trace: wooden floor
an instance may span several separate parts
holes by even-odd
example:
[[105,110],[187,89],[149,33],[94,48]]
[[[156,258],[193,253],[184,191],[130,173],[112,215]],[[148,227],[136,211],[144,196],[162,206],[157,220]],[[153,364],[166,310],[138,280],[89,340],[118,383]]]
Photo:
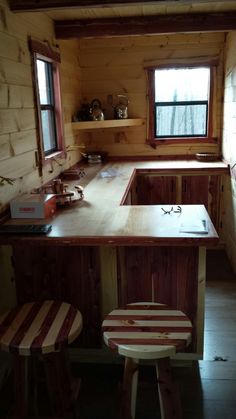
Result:
[[[204,360],[196,363],[191,367],[180,367],[174,368],[174,374],[180,385],[184,415],[183,419],[236,419],[236,278],[233,274],[224,253],[219,253],[210,252],[208,256],[205,316],[205,335]],[[80,419],[116,419],[119,396],[119,383],[122,377],[122,367],[121,363],[108,364],[80,363],[72,362],[73,374],[82,378],[82,382],[78,410]],[[136,419],[160,419],[154,366],[141,366]],[[7,406],[11,405],[11,388],[8,381],[0,395],[0,419],[6,419]]]

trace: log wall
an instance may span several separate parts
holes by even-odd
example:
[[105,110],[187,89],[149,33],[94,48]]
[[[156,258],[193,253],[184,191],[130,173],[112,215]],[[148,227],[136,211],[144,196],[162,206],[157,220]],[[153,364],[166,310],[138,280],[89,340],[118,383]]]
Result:
[[[79,151],[75,149],[67,152],[67,158],[51,165],[44,166],[42,178],[39,176],[35,161],[36,141],[36,129],[30,56],[28,46],[28,35],[40,41],[46,40],[52,45],[58,42],[54,39],[54,29],[52,20],[43,13],[16,14],[10,13],[7,0],[0,0],[0,176],[12,178],[12,184],[0,181],[0,215],[11,199],[21,193],[29,192],[34,188],[57,176],[60,172],[79,160]],[[78,41],[61,41],[59,45],[61,56],[61,85],[64,122],[65,141],[67,146],[75,143],[76,135],[71,128],[72,116],[78,107],[80,96],[80,72],[78,60]],[[0,247],[0,313],[15,304],[14,284],[11,280],[13,276],[11,269],[11,249],[7,247]]]
[[[16,14],[11,13],[6,0],[0,0],[0,176],[13,178],[13,185],[4,182],[0,184],[0,212],[4,209],[6,204],[19,193],[30,192],[32,188],[39,186],[57,175],[63,170],[75,163],[79,158],[79,150],[68,151],[67,158],[51,165],[44,165],[43,176],[39,177],[35,159],[35,153],[37,149],[36,140],[36,129],[30,53],[28,47],[28,35],[42,41],[48,41],[51,45],[55,45],[53,21],[43,13]],[[64,124],[65,140],[67,146],[74,144],[76,135],[71,128],[72,115],[78,107],[80,96],[80,72],[78,60],[78,41],[62,41],[59,45],[61,56],[61,83]]]

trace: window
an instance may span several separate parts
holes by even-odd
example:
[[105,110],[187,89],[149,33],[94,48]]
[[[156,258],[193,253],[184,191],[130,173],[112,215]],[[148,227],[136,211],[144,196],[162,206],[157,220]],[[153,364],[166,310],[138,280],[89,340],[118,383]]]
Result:
[[149,142],[157,144],[164,141],[175,142],[212,142],[212,81],[213,77],[212,66],[183,66],[148,69],[149,91],[149,111],[150,115],[149,130]]
[[39,167],[43,165],[49,159],[65,153],[64,147],[62,123],[62,112],[60,94],[60,84],[59,73],[60,55],[47,44],[41,43],[37,41],[30,39],[30,48],[32,53],[33,73],[33,77],[35,94],[38,137]]
[[49,154],[57,150],[57,137],[55,115],[55,105],[53,83],[53,71],[52,64],[46,61],[36,58],[39,98],[41,119],[42,131],[43,143],[44,151],[45,155]]

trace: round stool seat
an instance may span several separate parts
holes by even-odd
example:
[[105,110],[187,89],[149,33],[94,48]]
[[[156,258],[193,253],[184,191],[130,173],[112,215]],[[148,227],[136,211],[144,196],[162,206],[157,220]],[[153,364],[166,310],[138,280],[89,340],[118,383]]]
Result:
[[[67,346],[79,335],[82,329],[82,317],[80,312],[70,304],[63,302],[51,300],[32,302],[14,308],[0,317],[0,349],[11,353],[13,363],[15,403],[13,407],[13,418],[24,419],[30,416],[30,408],[32,411],[32,403],[29,403],[29,382],[32,382],[34,389],[33,394],[37,395],[39,365],[44,367],[44,368],[51,408],[51,413],[56,417],[68,417],[68,412],[76,408],[76,402],[79,389],[80,379],[73,379],[70,371],[67,350]],[[37,409],[36,416],[38,417],[38,408],[41,404],[36,405],[36,397],[34,397],[34,409]]]
[[103,335],[105,342],[110,349],[116,350],[120,355],[140,359],[155,359],[173,356],[177,352],[184,351],[191,341],[192,324],[186,315],[178,310],[172,309],[163,304],[153,303],[136,303],[127,305],[122,309],[116,309],[107,315],[102,324]]
[[82,317],[80,312],[74,307],[67,303],[50,300],[46,301],[28,303],[14,308],[0,317],[0,349],[9,352],[17,353],[20,355],[29,356],[35,353],[45,354],[57,351],[73,341],[80,333],[82,329]]
[[182,419],[182,414],[181,403],[178,389],[172,378],[171,373],[170,358],[177,352],[184,351],[191,342],[192,330],[192,326],[191,322],[185,314],[179,310],[173,309],[163,304],[139,302],[140,303],[128,304],[123,308],[116,309],[109,313],[102,323],[102,327],[104,340],[109,348],[116,351],[125,357],[125,364],[122,388],[122,396],[119,415],[119,419],[135,419],[135,414],[138,378],[138,364],[140,359],[147,360],[154,360],[156,368],[158,389],[162,419]]

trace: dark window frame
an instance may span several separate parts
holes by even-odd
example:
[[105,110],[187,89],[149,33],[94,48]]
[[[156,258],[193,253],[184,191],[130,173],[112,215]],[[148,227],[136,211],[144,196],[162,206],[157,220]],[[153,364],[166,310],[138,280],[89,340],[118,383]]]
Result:
[[[37,163],[40,171],[42,172],[42,167],[49,162],[56,158],[62,158],[66,157],[63,127],[63,121],[61,97],[60,86],[60,73],[59,69],[60,63],[60,54],[52,49],[49,45],[29,38],[29,45],[31,53],[32,63],[32,69],[34,93],[35,100],[36,116],[37,143],[38,147],[38,154]],[[51,68],[52,83],[53,99],[53,106],[40,104],[39,91],[37,72],[37,61],[38,59],[50,64]],[[52,111],[55,124],[55,134],[56,146],[47,152],[44,151],[44,144],[41,113],[43,109]]]
[[[215,82],[216,77],[215,76],[216,67],[217,63],[215,62],[183,63],[158,65],[150,67],[146,67],[148,88],[148,134],[147,143],[155,148],[159,145],[164,144],[176,144],[199,143],[217,143],[217,139],[213,137],[213,121],[214,105],[213,100],[215,89],[216,89]],[[210,71],[210,83],[208,104],[207,121],[207,131],[206,135],[192,136],[160,136],[156,137],[155,103],[155,70],[161,69],[182,68],[184,69],[189,68],[199,68],[201,67],[208,67]]]

